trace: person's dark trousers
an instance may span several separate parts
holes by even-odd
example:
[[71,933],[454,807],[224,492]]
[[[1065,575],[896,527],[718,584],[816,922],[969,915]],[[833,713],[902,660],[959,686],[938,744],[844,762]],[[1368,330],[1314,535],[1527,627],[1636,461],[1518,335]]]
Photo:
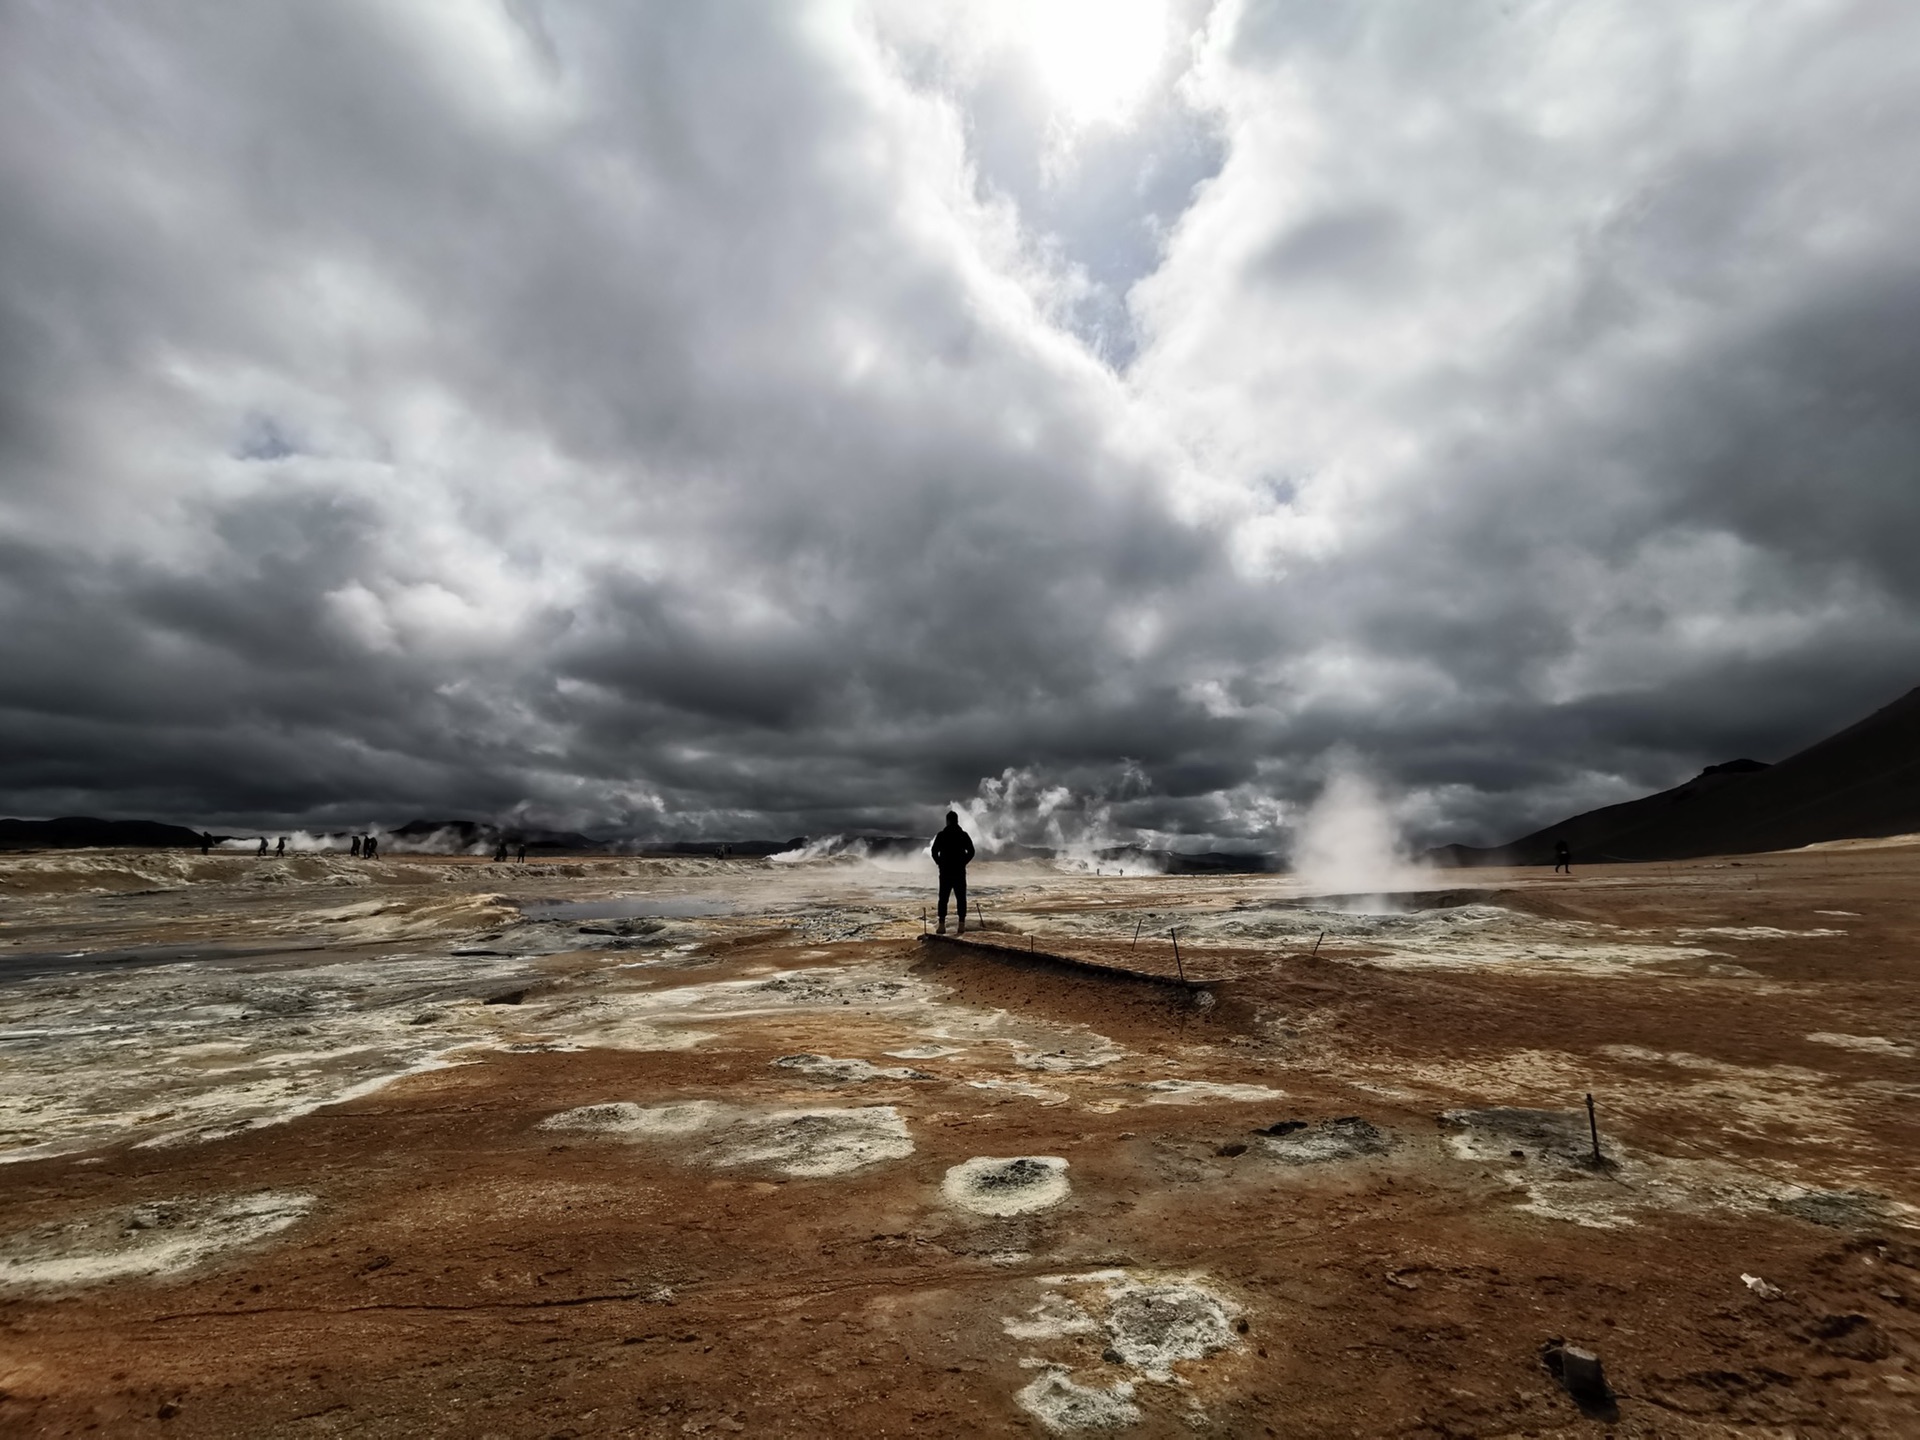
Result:
[[950,893],[957,902],[958,928],[960,933],[964,933],[967,911],[966,888],[966,873],[963,866],[950,870],[943,868],[939,873],[938,929],[944,934]]

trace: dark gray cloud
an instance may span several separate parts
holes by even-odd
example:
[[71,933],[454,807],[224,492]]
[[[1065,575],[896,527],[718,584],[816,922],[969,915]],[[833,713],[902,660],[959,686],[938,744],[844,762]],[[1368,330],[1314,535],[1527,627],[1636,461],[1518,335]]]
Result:
[[1031,8],[724,4],[634,10],[520,0],[506,6],[13,6],[0,28],[0,810],[158,815],[198,823],[366,824],[430,811],[673,834],[913,827],[992,777],[1026,816],[1199,842],[1277,839],[1337,745],[1353,748],[1397,790],[1415,832],[1485,839],[1745,753],[1773,759],[1920,679],[1920,274],[1909,259],[1920,185],[1905,157],[1920,101],[1918,23],[1894,12],[1791,11],[1758,28],[1697,7],[1423,6],[1172,5],[1135,90],[1076,111],[1021,29]]

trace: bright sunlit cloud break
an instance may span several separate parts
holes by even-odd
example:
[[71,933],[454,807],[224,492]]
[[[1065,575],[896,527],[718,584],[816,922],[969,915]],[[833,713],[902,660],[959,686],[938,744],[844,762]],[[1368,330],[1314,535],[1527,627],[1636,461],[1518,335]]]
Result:
[[1017,0],[999,8],[998,18],[1009,41],[1026,53],[1060,119],[1077,128],[1097,123],[1122,124],[1142,100],[1164,61],[1169,38],[1169,15],[1164,0]]

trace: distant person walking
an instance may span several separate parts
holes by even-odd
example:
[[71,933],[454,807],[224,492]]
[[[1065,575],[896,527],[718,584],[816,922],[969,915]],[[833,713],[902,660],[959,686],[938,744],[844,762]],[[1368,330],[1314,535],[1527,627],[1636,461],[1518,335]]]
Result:
[[211,834],[203,831],[199,837],[202,856],[209,854],[212,842]]
[[523,864],[526,862],[527,848],[525,841],[519,844],[517,852],[517,863]]
[[279,837],[275,849],[275,854],[276,858],[283,858],[285,853],[286,845],[286,838],[284,836]]
[[269,846],[266,838],[263,835],[258,841],[257,857],[265,857],[269,852]]
[[507,860],[509,852],[509,847],[504,837],[499,843],[492,859],[492,863],[500,863]]
[[948,811],[945,826],[932,841],[930,853],[938,868],[939,893],[938,898],[938,933],[944,934],[950,893],[957,902],[958,934],[964,934],[967,909],[966,886],[966,867],[976,853],[971,838],[960,826],[957,812]]
[[368,834],[363,838],[362,851],[362,858],[371,859],[376,857],[378,852],[378,841],[374,835]]
[[1571,874],[1571,854],[1569,844],[1564,839],[1556,841],[1554,849],[1555,857],[1554,873],[1562,873]]
[[359,858],[361,854],[362,846],[361,838],[357,833],[351,837],[350,846],[350,856],[353,858]]

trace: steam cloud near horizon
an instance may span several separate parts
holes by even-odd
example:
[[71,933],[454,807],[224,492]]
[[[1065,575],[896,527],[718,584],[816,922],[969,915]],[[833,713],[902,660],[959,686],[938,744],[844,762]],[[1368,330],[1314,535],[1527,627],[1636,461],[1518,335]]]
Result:
[[1321,792],[1303,818],[1292,855],[1292,869],[1311,893],[1371,897],[1421,887],[1426,881],[1426,870],[1409,858],[1400,827],[1379,788],[1350,752],[1338,749],[1329,755],[1327,779]]

